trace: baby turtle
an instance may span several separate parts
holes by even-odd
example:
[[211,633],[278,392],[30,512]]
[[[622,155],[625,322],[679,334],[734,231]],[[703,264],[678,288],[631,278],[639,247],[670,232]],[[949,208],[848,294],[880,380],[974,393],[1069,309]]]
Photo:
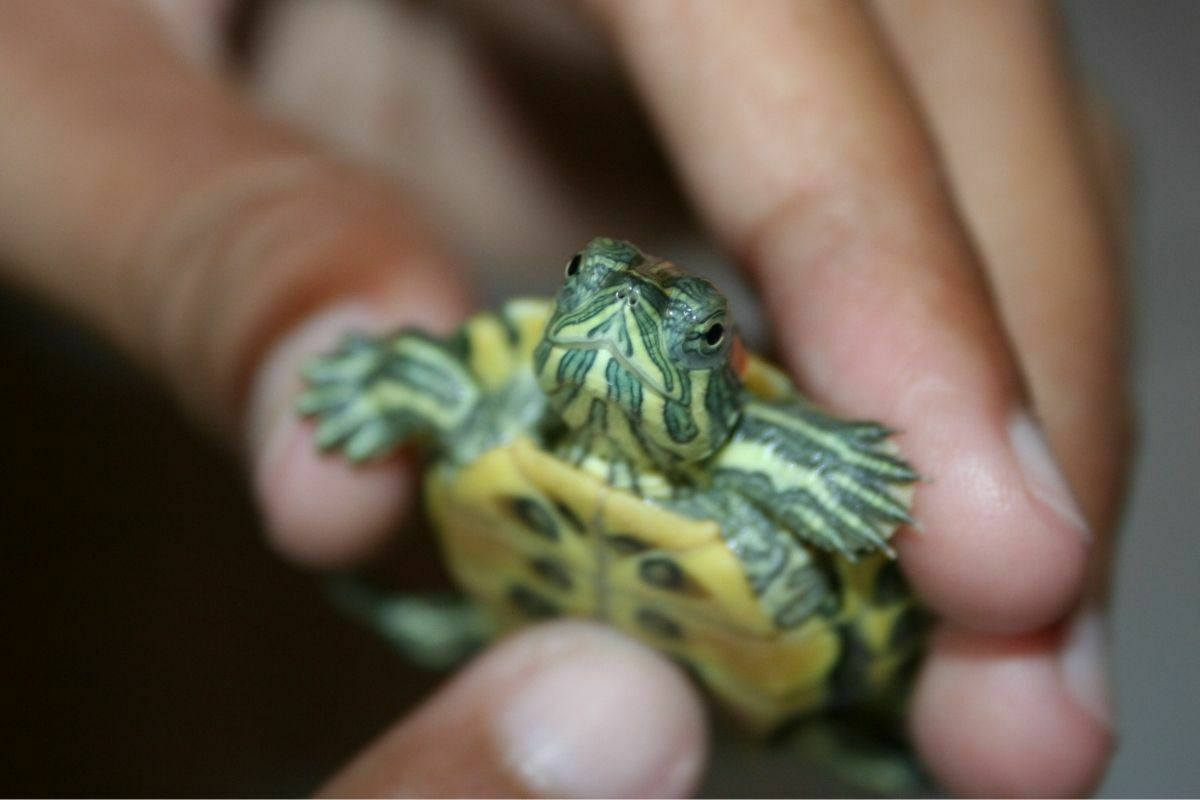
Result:
[[[403,444],[420,443],[432,457],[425,481],[425,499],[451,573],[497,633],[550,616],[571,615],[602,620],[676,659],[726,707],[761,731],[818,711],[870,703],[889,692],[920,649],[919,611],[893,560],[888,538],[906,522],[916,472],[903,460],[881,424],[837,419],[805,400],[782,372],[742,349],[725,297],[710,283],[621,241],[597,238],[568,260],[562,287],[554,300],[516,300],[471,318],[447,340],[411,329],[376,338],[351,335],[336,352],[310,363],[299,411],[316,419],[317,444],[359,462],[387,455]],[[455,641],[454,614],[428,616],[434,606],[421,606],[423,622],[391,624],[411,653]]]

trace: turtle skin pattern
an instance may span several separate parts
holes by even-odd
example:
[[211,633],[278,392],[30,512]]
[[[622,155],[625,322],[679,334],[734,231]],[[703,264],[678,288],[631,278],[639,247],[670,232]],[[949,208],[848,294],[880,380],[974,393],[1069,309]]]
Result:
[[670,656],[748,725],[764,732],[823,710],[861,706],[891,695],[921,651],[925,618],[898,569],[887,540],[909,517],[912,484],[918,479],[879,424],[835,419],[803,399],[783,373],[742,350],[724,299],[712,285],[619,240],[596,239],[568,262],[562,290],[554,300],[517,300],[470,319],[447,341],[409,330],[375,338],[350,336],[338,351],[310,363],[299,411],[316,419],[318,445],[360,461],[383,456],[405,442],[420,442],[433,454],[424,493],[450,571],[467,596],[483,610],[495,634],[543,619],[567,614],[603,620]]

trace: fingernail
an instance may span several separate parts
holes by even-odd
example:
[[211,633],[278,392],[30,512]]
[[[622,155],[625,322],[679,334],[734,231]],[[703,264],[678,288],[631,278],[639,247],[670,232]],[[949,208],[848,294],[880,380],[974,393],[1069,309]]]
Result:
[[1025,483],[1029,491],[1063,522],[1080,533],[1087,541],[1092,538],[1089,526],[1069,485],[1054,458],[1041,428],[1025,410],[1013,415],[1009,425],[1009,434],[1012,447],[1024,476]]
[[1109,660],[1108,631],[1105,617],[1098,608],[1086,607],[1076,614],[1067,631],[1061,658],[1062,669],[1066,688],[1079,705],[1107,728],[1113,727],[1114,716],[1108,668]]
[[528,788],[540,796],[609,797],[682,796],[694,787],[703,757],[702,720],[682,678],[650,654],[610,633],[598,630],[587,646],[565,654],[530,676],[498,717],[498,732],[510,766]]

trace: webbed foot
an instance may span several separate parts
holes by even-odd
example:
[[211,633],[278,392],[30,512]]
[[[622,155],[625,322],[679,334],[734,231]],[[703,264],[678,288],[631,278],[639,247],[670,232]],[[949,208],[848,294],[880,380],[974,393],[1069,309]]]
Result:
[[714,465],[714,476],[718,485],[738,491],[802,540],[851,558],[860,553],[882,550],[891,554],[888,539],[900,525],[914,522],[909,512],[913,483],[921,478],[900,456],[889,438],[894,432],[877,423],[840,420],[797,397],[779,402],[748,401],[731,443],[720,452]]
[[379,338],[355,334],[347,336],[337,351],[311,360],[303,371],[308,386],[297,402],[298,413],[317,418],[316,442],[324,450],[341,449],[352,462],[360,462],[383,455],[406,440],[418,437],[443,438],[459,427],[474,408],[479,394],[478,386],[452,345],[414,331]]

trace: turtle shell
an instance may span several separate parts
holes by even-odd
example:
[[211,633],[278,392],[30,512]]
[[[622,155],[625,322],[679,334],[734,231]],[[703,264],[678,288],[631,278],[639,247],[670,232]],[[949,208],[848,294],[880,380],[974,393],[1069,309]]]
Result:
[[[606,483],[542,450],[525,436],[483,453],[464,468],[442,463],[427,474],[426,499],[448,566],[462,588],[486,610],[500,632],[562,614],[604,621],[672,657],[738,716],[760,731],[770,729],[789,719],[856,701],[887,686],[912,659],[917,610],[894,562],[881,552],[856,560],[822,556],[833,598],[797,627],[779,628],[753,591],[736,553],[729,547],[717,521],[689,517]],[[762,395],[771,394],[773,370],[756,365],[746,385]]]

